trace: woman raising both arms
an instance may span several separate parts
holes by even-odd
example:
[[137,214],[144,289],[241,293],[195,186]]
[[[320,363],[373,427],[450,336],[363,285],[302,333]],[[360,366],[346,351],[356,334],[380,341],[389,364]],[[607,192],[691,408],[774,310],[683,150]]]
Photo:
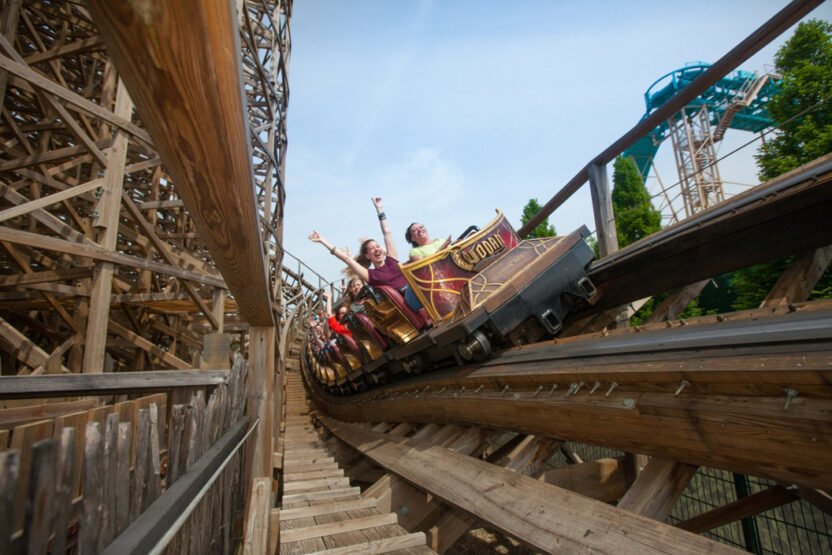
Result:
[[417,311],[422,308],[417,298],[408,285],[400,270],[396,247],[382,205],[382,200],[379,196],[372,199],[377,212],[386,250],[376,241],[372,239],[365,240],[360,247],[359,254],[354,260],[346,253],[331,244],[315,231],[309,236],[310,240],[321,244],[337,257],[348,265],[358,277],[371,286],[383,285],[392,287],[403,292],[405,300],[412,310]]

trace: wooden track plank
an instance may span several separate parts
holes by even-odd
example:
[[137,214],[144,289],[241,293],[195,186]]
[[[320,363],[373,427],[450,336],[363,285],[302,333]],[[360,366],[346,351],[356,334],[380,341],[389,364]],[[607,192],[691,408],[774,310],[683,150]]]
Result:
[[[683,551],[738,552],[732,548],[692,534],[676,534],[671,527],[552,486],[543,486],[540,482],[439,447],[426,447],[413,439],[399,444],[383,434],[372,433],[325,417],[319,417],[320,421],[335,434],[383,466],[456,506],[499,528],[503,531],[545,551],[576,551],[590,549],[602,551],[637,551],[643,553],[677,553]],[[564,513],[563,507],[569,507],[569,513]]]
[[140,10],[152,10],[153,18],[143,18],[136,5],[95,0],[88,5],[108,50],[133,96],[143,120],[204,242],[208,247],[243,315],[252,326],[273,326],[268,275],[263,255],[253,180],[250,142],[242,93],[236,18],[232,4],[218,0],[206,2],[191,0],[173,3],[157,1]]

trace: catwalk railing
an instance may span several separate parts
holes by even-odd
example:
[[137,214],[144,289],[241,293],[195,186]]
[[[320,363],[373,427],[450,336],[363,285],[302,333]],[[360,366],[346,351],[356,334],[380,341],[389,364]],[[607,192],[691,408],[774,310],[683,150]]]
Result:
[[[80,553],[157,553],[169,545],[172,553],[232,552],[242,536],[241,523],[245,497],[243,444],[254,426],[245,415],[247,366],[243,357],[237,357],[231,370],[211,370],[0,378],[0,399],[41,398],[52,396],[93,395],[98,399],[52,404],[0,411],[0,436],[4,447],[0,454],[0,552],[46,553],[47,545],[53,554],[73,549]],[[99,404],[103,400],[129,394],[141,397],[111,404]]]

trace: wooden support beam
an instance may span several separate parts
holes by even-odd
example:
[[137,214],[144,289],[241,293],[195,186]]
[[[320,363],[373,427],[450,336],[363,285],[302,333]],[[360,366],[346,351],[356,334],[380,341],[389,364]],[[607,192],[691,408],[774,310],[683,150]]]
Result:
[[[113,263],[100,261],[95,264],[92,283],[86,332],[83,365],[82,372],[87,373],[103,372],[107,335],[114,268]],[[100,235],[100,247],[114,252],[118,236],[119,210],[123,186],[128,144],[128,138],[125,133],[117,131],[108,158],[102,186],[102,195],[97,205],[100,213],[97,223],[103,228]],[[129,120],[133,111],[133,104],[125,85],[120,81],[116,98],[115,114],[119,117]]]
[[765,511],[791,502],[799,498],[796,492],[778,485],[750,495],[739,500],[717,508],[685,521],[676,523],[676,527],[696,533],[701,533],[712,529]]
[[[167,263],[173,266],[181,266],[181,257],[178,259],[171,251],[171,247],[160,239],[156,234],[150,223],[146,220],[130,197],[126,193],[122,193],[122,201],[133,219],[141,228],[146,236],[150,239],[157,251]],[[201,297],[192,284],[188,282],[183,283],[189,295],[194,301],[201,311],[211,323],[213,327],[219,330],[220,324],[217,317]]]
[[761,304],[761,308],[784,305],[791,303],[806,301],[814,287],[823,275],[832,260],[832,245],[798,254],[795,259],[783,273],[769,292],[766,298]]
[[[192,365],[169,352],[161,348],[115,321],[111,319],[109,322],[109,330],[113,333],[123,338],[136,347],[152,355],[157,357],[164,363],[173,368],[184,370],[193,369]],[[85,372],[101,372],[101,368],[95,368],[87,367],[85,362]]]
[[319,417],[320,421],[336,435],[389,470],[465,511],[532,546],[547,552],[561,551],[574,552],[587,550],[650,553],[707,552],[739,553],[735,549],[692,534],[675,534],[672,527],[541,482],[440,447],[428,446],[415,440],[395,441],[387,435],[368,431],[325,417]]
[[266,477],[271,478],[273,465],[273,396],[275,364],[275,327],[252,327],[249,351],[250,355],[248,367],[247,392],[247,413],[250,417],[261,420],[247,444],[247,454],[246,458],[248,482],[258,477]]
[[616,506],[620,508],[635,512],[657,520],[663,521],[696,472],[697,466],[656,458],[652,458]]
[[19,63],[5,56],[0,55],[0,68],[30,83],[38,89],[62,99],[74,108],[101,119],[129,133],[147,145],[152,143],[150,136],[147,132],[135,125],[125,118],[119,117],[108,110],[72,91],[39,74],[24,64]]
[[6,227],[0,225],[0,240],[58,252],[81,257],[87,257],[98,260],[124,265],[142,270],[147,270],[217,287],[225,287],[224,281],[219,278],[164,264],[108,250],[95,245],[73,242]]
[[588,172],[593,211],[595,219],[596,231],[600,257],[603,258],[618,250],[618,244],[614,213],[612,207],[610,190],[606,164],[590,164]]
[[[535,473],[539,466],[554,453],[563,442],[531,435],[521,436],[522,440],[505,457],[501,457],[497,465],[518,473],[527,475]],[[478,519],[465,511],[454,508],[443,507],[438,518],[429,528],[426,535],[429,546],[439,553],[443,553],[452,547],[462,535],[476,525]]]
[[538,477],[539,480],[603,502],[611,502],[620,499],[628,489],[631,483],[628,470],[624,464],[623,459],[607,458],[559,467],[547,470]]
[[[0,336],[13,347],[15,356],[33,369],[48,365],[51,359],[51,355],[39,347],[13,326],[5,320],[0,317]],[[62,366],[60,368],[69,372],[69,370]]]
[[[253,184],[249,134],[240,83],[239,35],[232,3],[220,0],[171,2],[155,1],[141,7],[133,4],[94,0],[88,6],[111,55],[133,96],[139,111],[175,183],[179,193],[246,319],[254,326],[271,326],[273,321],[270,295]],[[143,17],[144,13],[154,13],[152,18]]]
[[96,179],[85,183],[35,200],[10,208],[0,211],[0,222],[16,217],[27,214],[35,210],[49,206],[101,187],[104,182],[104,179]]
[[677,318],[710,281],[710,279],[706,279],[683,287],[674,291],[656,307],[646,321],[648,323],[653,323],[667,321]]
[[69,281],[92,276],[92,268],[74,268],[72,269],[63,269],[20,274],[0,276],[0,287],[5,287],[22,286],[59,281]]
[[832,515],[832,495],[831,495],[825,491],[814,488],[798,487],[798,493],[800,497],[822,511],[829,515]]

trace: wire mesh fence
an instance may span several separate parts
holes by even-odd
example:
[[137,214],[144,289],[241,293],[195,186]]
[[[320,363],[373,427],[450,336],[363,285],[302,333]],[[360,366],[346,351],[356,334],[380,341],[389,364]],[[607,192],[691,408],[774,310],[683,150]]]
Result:
[[[704,533],[707,537],[754,553],[785,555],[813,553],[832,553],[832,517],[803,500],[797,500],[753,516],[714,528]],[[773,481],[761,478],[736,474],[723,470],[700,467],[667,517],[665,522],[674,524],[687,520],[711,510],[776,485]],[[623,456],[623,451],[591,445],[569,443],[573,450],[584,460]],[[566,459],[559,453],[547,462],[553,467],[566,464]]]
[[[799,499],[773,509],[710,529],[703,533],[706,537],[751,552],[765,555],[780,554],[832,553],[832,517],[805,501]],[[671,525],[686,521],[712,510],[778,485],[774,481],[712,468],[700,467],[664,521]],[[619,450],[593,445],[568,442],[567,446],[583,461],[622,457],[625,453]],[[570,464],[562,451],[556,451],[545,463],[546,468],[554,468]],[[513,437],[514,433],[506,433],[493,440],[493,448],[497,449]]]

